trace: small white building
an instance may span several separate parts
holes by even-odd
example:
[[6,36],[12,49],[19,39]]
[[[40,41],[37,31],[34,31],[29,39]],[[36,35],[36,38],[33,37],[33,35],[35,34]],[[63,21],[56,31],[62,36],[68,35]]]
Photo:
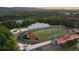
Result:
[[40,29],[43,28],[50,27],[50,25],[46,23],[35,23],[33,24],[29,26],[28,25],[28,30]]

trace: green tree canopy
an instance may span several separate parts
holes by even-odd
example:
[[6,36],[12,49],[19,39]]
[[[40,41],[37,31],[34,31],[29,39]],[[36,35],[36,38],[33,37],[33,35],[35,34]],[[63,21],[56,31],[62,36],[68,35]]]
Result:
[[12,51],[17,50],[17,46],[15,38],[10,32],[7,28],[3,27],[0,27],[0,50],[3,51]]

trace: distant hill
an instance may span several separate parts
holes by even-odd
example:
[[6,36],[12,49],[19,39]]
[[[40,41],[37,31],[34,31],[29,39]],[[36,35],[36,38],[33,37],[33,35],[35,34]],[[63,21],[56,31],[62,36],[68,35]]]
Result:
[[40,10],[37,8],[32,8],[26,7],[28,8],[24,7],[14,7],[10,8],[6,7],[0,7],[0,15],[3,14],[8,14],[22,12],[20,13],[25,12],[30,12]]
[[[47,13],[48,10],[51,14],[51,11],[58,11],[56,12],[62,11],[60,12],[66,11],[71,12],[76,11],[74,12],[79,12],[79,8],[74,8],[76,7],[72,8],[69,8],[65,7],[67,8],[57,7],[42,7],[38,8],[30,7],[0,7],[0,16],[3,15],[15,14],[19,13],[17,14],[31,14],[31,13],[35,14],[35,12],[39,13]],[[43,12],[41,12],[41,11],[42,11]],[[44,12],[44,11],[45,11],[46,12]]]

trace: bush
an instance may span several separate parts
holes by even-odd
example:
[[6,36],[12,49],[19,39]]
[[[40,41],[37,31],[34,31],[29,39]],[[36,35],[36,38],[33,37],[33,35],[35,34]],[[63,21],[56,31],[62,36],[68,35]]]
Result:
[[65,43],[61,43],[60,46],[62,47],[66,47],[74,45],[77,43],[77,39],[72,40],[68,41]]
[[67,47],[67,44],[66,43],[65,43],[58,44],[62,47]]
[[71,46],[77,43],[76,40],[69,40],[71,41],[67,41],[66,44],[69,46]]

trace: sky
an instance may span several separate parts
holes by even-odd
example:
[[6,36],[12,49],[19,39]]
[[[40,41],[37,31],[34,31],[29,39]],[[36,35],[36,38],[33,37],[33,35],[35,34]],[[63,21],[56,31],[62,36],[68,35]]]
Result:
[[0,7],[79,7],[79,0],[0,0]]

